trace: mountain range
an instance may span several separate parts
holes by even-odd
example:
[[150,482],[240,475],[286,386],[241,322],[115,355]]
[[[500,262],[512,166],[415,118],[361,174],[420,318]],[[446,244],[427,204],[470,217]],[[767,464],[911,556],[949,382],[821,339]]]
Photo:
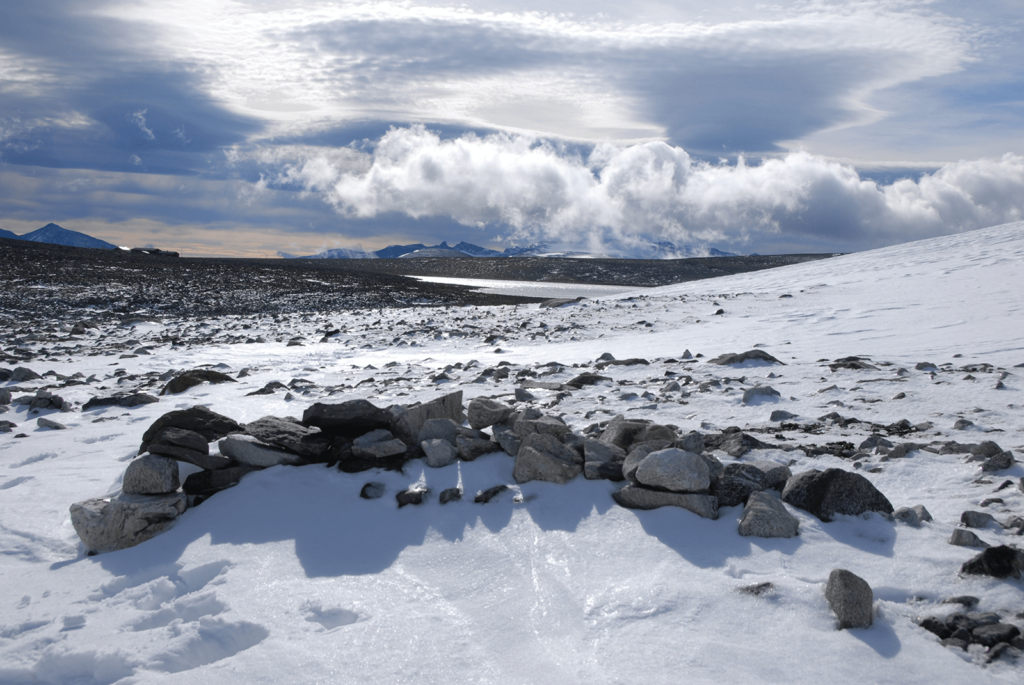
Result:
[[611,244],[605,245],[601,252],[587,252],[561,249],[546,243],[536,243],[527,247],[515,246],[499,251],[464,242],[451,246],[445,241],[431,247],[423,244],[391,245],[378,251],[368,251],[357,248],[340,248],[323,250],[313,255],[299,256],[283,252],[277,254],[283,258],[300,259],[369,259],[475,257],[557,257],[568,258],[667,259],[716,256],[737,256],[733,254],[713,248],[703,248],[691,246],[679,246],[667,241],[651,241],[638,248],[627,248]]
[[14,239],[18,240],[74,247],[81,247],[101,249],[117,249],[116,245],[97,239],[83,233],[66,229],[54,223],[49,223],[44,226],[29,233],[19,235],[6,230],[0,229],[0,238]]

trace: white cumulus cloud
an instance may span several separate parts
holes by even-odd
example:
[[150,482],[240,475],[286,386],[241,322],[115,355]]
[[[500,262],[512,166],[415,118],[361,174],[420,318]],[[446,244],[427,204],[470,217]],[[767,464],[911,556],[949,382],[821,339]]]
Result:
[[599,249],[602,245],[637,246],[652,240],[669,240],[681,244],[710,244],[760,252],[779,251],[795,246],[826,251],[862,249],[1024,219],[1024,157],[1016,155],[947,164],[931,174],[883,185],[862,177],[852,166],[800,151],[752,163],[742,158],[735,164],[713,164],[693,159],[684,149],[659,142],[624,145],[600,144],[585,152],[556,143],[504,133],[444,139],[422,126],[390,129],[369,153],[348,149],[328,155],[305,150],[304,159],[277,168],[275,182],[299,186],[321,196],[345,217],[367,219],[395,212],[413,217],[447,217],[465,225],[501,232],[517,242],[546,241],[569,247]]

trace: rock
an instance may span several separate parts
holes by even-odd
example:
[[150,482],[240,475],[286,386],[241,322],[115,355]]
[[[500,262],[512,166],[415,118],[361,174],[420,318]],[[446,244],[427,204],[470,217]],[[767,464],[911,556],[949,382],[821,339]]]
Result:
[[401,508],[407,505],[418,505],[423,503],[426,491],[415,487],[412,487],[396,494],[396,499],[398,503],[398,507]]
[[760,362],[784,365],[782,362],[762,350],[754,349],[743,353],[735,354],[723,354],[715,358],[707,361],[714,364],[723,365],[728,365],[741,364],[750,361]]
[[214,470],[205,470],[191,474],[187,477],[182,485],[182,489],[186,494],[206,497],[238,484],[243,476],[254,471],[262,470],[259,467],[244,465]]
[[56,421],[43,417],[37,418],[37,426],[41,428],[48,428],[54,430],[63,430],[67,429],[67,426]]
[[751,493],[771,488],[781,488],[792,474],[787,467],[769,461],[757,461],[755,462],[729,464],[722,472],[711,489],[711,493],[718,497],[720,507],[734,506],[745,503]]
[[872,435],[860,443],[858,449],[862,451],[866,451],[874,449],[877,447],[883,447],[889,449],[894,447],[893,443],[882,436],[876,435]]
[[824,471],[812,470],[798,474],[788,480],[782,494],[782,500],[791,505],[809,512],[825,522],[831,521],[835,514],[856,515],[871,511],[879,512],[888,515],[892,514],[893,508],[887,498],[881,493],[863,476],[836,468],[831,468]]
[[128,548],[150,539],[169,528],[177,517],[187,509],[187,501],[184,493],[174,493],[161,496],[122,494],[115,497],[92,499],[70,505],[70,515],[72,524],[88,551],[97,553],[113,551]]
[[1015,462],[1012,452],[1006,451],[988,458],[982,465],[982,472],[992,472],[1007,469],[1013,466]]
[[538,433],[550,435],[560,440],[562,440],[567,434],[571,433],[571,429],[558,419],[551,416],[542,416],[537,419],[521,418],[515,422],[513,429],[516,435],[521,441],[525,441],[528,436],[532,434]]
[[185,448],[205,454],[209,454],[209,445],[205,437],[197,432],[180,428],[172,427],[167,427],[160,431],[151,442],[150,447],[161,446],[175,446]]
[[578,390],[585,386],[592,385],[605,381],[612,381],[611,378],[591,373],[583,373],[566,382],[564,385],[570,388]]
[[511,428],[505,427],[499,430],[498,427],[502,424],[498,424],[492,429],[499,444],[504,451],[511,456],[517,456],[518,452],[521,447],[522,441]]
[[613,497],[618,504],[626,508],[648,510],[668,506],[677,506],[693,512],[705,518],[717,519],[718,515],[717,499],[713,496],[704,494],[685,494],[652,490],[637,485],[628,485],[613,493]]
[[357,399],[335,404],[315,403],[303,412],[302,425],[318,427],[327,434],[354,438],[375,430],[389,428],[392,418],[388,412],[363,399]]
[[[380,429],[353,441],[351,452],[355,457],[367,460],[380,460],[405,455],[408,449],[406,443],[399,439],[392,437],[389,431]],[[376,439],[364,439],[372,436]]]
[[360,497],[364,499],[379,499],[385,494],[385,487],[383,483],[377,482],[368,482],[360,489]]
[[512,407],[494,400],[483,398],[476,398],[469,403],[467,416],[470,427],[477,429],[485,428],[504,421],[513,413]]
[[169,458],[149,454],[137,458],[129,464],[123,477],[122,490],[125,494],[150,495],[166,494],[176,492],[180,486],[178,462]]
[[550,456],[569,463],[574,463],[582,466],[585,458],[572,448],[564,444],[552,435],[543,433],[535,433],[529,435],[523,440],[522,447],[529,447]]
[[93,397],[82,406],[82,411],[87,411],[96,408],[111,406],[130,408],[147,404],[159,402],[159,398],[143,393],[134,393],[134,394],[110,396],[108,397]]
[[455,446],[457,437],[460,433],[462,427],[457,424],[453,420],[445,418],[439,419],[429,419],[425,421],[418,435],[419,442],[441,439],[446,441]]
[[462,390],[442,396],[429,402],[404,408],[399,408],[394,411],[390,425],[392,432],[401,440],[409,445],[419,444],[416,440],[425,422],[430,419],[441,418],[447,418],[453,420],[456,424],[461,425],[465,418],[462,408]]
[[983,441],[982,443],[970,446],[969,451],[972,457],[971,461],[982,461],[990,457],[995,456],[1004,452],[1000,446],[993,441]]
[[504,484],[499,484],[478,493],[474,498],[474,503],[488,503],[498,495],[509,490],[510,490],[509,486]]
[[246,432],[260,441],[280,448],[300,456],[309,461],[317,461],[330,446],[330,438],[317,429],[312,429],[298,423],[271,416],[266,416],[246,425]]
[[211,455],[187,448],[174,445],[165,445],[151,444],[148,451],[152,454],[170,458],[176,461],[189,463],[207,470],[216,470],[239,465],[233,459],[219,455]]
[[677,441],[675,447],[697,454],[702,454],[705,450],[704,436],[697,431],[692,431]]
[[427,467],[436,468],[442,468],[456,462],[458,455],[458,451],[454,445],[443,439],[435,438],[421,442],[421,448],[425,454]]
[[960,572],[964,574],[975,575],[985,575],[1000,578],[1005,578],[1009,577],[1020,578],[1020,574],[1024,567],[1024,553],[1015,548],[1004,545],[989,547],[973,558],[962,565]]
[[840,629],[865,628],[872,626],[873,602],[873,593],[867,582],[849,571],[842,569],[836,569],[831,572],[825,591],[826,597],[831,608],[838,618]]
[[475,438],[463,435],[459,435],[456,440],[456,444],[459,458],[465,461],[472,461],[485,454],[496,452],[501,450],[500,444],[487,439]]
[[8,390],[4,388],[0,388],[0,405],[9,405],[12,400],[12,393]]
[[219,449],[221,454],[231,458],[240,464],[263,468],[279,465],[293,465],[303,462],[299,456],[261,442],[252,436],[239,434],[226,437],[219,442]]
[[524,483],[534,480],[538,480],[559,483],[567,482],[582,472],[582,467],[576,463],[562,460],[525,445],[520,449],[516,458],[513,474],[517,483]]
[[654,452],[646,456],[637,466],[634,477],[638,483],[652,488],[684,493],[704,493],[710,488],[710,478],[708,466],[699,455],[691,453],[675,448],[670,448]]
[[768,538],[773,537],[791,538],[798,534],[799,520],[788,512],[777,496],[763,492],[752,492],[748,498],[739,525],[739,534],[743,536],[752,536]]
[[514,392],[516,401],[519,402],[528,402],[536,400],[536,396],[531,393],[527,390],[523,388],[516,388]]
[[601,442],[618,447],[625,450],[629,448],[636,436],[647,428],[647,424],[642,422],[634,421],[626,421],[623,415],[619,414],[612,418],[609,422],[599,438]]
[[41,375],[26,367],[17,367],[11,374],[9,380],[18,383],[42,379]]
[[894,518],[914,527],[920,527],[923,522],[929,522],[933,520],[931,515],[923,505],[915,505],[913,508],[901,507],[894,512]]
[[176,410],[163,415],[152,424],[143,435],[139,453],[147,451],[149,445],[164,428],[177,428],[193,431],[199,434],[208,442],[214,441],[233,433],[239,433],[244,431],[244,427],[240,424],[229,418],[212,411],[206,407],[199,405],[183,410]]
[[613,445],[609,445],[593,439],[585,439],[584,444],[584,476],[588,479],[605,479],[615,481],[620,481],[624,479],[622,466],[627,456],[623,450]]
[[771,414],[769,420],[772,422],[782,422],[790,420],[798,417],[798,415],[789,412],[784,410],[774,410]]
[[972,511],[969,510],[962,513],[960,520],[961,524],[969,528],[975,528],[979,529],[987,527],[990,523],[996,523],[995,518],[990,514],[984,512]]
[[769,386],[762,386],[758,385],[745,390],[742,399],[742,404],[748,405],[751,404],[757,404],[767,400],[770,400],[776,397],[781,397],[780,393]]
[[754,596],[764,596],[773,594],[775,590],[774,584],[768,581],[745,586],[738,587],[737,590],[742,593]]
[[[288,386],[278,381],[271,381],[262,388],[260,389],[246,394],[246,396],[257,396],[272,395],[278,390],[288,390]],[[241,373],[239,373],[239,378],[243,377]]]
[[235,379],[223,373],[209,369],[194,369],[185,372],[168,382],[160,392],[161,395],[177,394],[197,385],[207,382],[214,384],[229,382],[237,382]]
[[993,624],[979,626],[971,631],[972,642],[976,644],[980,644],[987,647],[993,647],[1000,643],[1008,643],[1022,633],[1017,626],[1011,624],[995,623]]
[[450,502],[459,501],[462,499],[463,493],[462,489],[458,487],[452,487],[444,490],[440,493],[439,498],[440,504],[446,504]]
[[953,430],[964,430],[975,425],[974,422],[964,418],[960,418],[955,422],[953,426]]
[[735,429],[731,429],[717,435],[707,435],[703,437],[705,450],[711,450],[720,449],[733,458],[740,458],[752,450],[773,447],[747,434]]
[[935,617],[928,617],[921,620],[919,624],[921,627],[936,635],[941,640],[947,639],[951,636],[953,631],[947,626],[944,621]]

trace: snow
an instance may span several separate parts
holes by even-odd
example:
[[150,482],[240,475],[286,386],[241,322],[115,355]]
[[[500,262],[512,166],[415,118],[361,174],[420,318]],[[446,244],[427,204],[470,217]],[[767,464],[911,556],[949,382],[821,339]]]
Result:
[[[203,404],[244,423],[268,414],[298,416],[311,402],[366,398],[381,406],[429,399],[454,389],[509,401],[515,379],[473,383],[480,370],[491,364],[592,363],[601,353],[649,359],[650,366],[612,366],[600,372],[620,382],[586,387],[550,408],[577,430],[618,413],[697,430],[766,425],[772,409],[784,409],[807,421],[832,411],[881,424],[931,421],[935,426],[906,440],[996,441],[1020,457],[1024,450],[1023,348],[1024,222],[794,266],[659,288],[551,310],[534,306],[338,313],[342,333],[320,344],[321,318],[245,319],[269,343],[169,347],[158,336],[190,322],[148,323],[104,332],[151,347],[152,355],[129,358],[78,355],[28,364],[33,370],[96,375],[108,391],[84,384],[54,391],[77,404],[117,389],[116,368],[131,374],[221,364],[253,372],[237,384],[203,385],[131,410],[114,407],[54,416],[68,431],[38,429],[22,405],[1,416],[19,427],[0,438],[0,683],[470,682],[499,683],[855,682],[948,683],[1020,682],[1020,665],[945,648],[913,619],[955,610],[940,600],[963,594],[982,598],[977,610],[1004,612],[1004,620],[1021,625],[1022,581],[958,575],[959,566],[978,551],[946,544],[962,513],[989,496],[1005,500],[984,509],[1001,520],[1024,513],[1024,494],[1015,485],[992,495],[999,482],[1024,476],[1020,463],[977,484],[981,469],[960,456],[917,451],[894,461],[867,460],[862,471],[897,507],[924,504],[936,520],[917,529],[872,515],[824,522],[788,506],[800,522],[800,537],[784,540],[739,537],[741,507],[725,508],[714,522],[675,507],[639,512],[618,507],[610,496],[619,484],[578,478],[565,485],[513,482],[511,458],[500,453],[434,470],[412,461],[403,472],[342,473],[322,466],[276,467],[246,476],[239,485],[186,512],[168,532],[134,548],[87,558],[67,515],[70,503],[117,492],[122,474],[151,421],[173,409]],[[877,603],[873,627],[838,631],[822,591],[833,568],[846,568],[870,582]],[[723,389],[688,396],[660,392],[665,370],[723,381]],[[750,455],[791,465],[793,472],[852,465],[831,455],[813,458],[779,448]],[[759,345],[787,366],[716,367],[703,360]],[[305,377],[319,386],[293,395],[244,396],[270,382]],[[1000,374],[917,370],[917,362],[991,365],[1011,372],[995,390]],[[864,439],[856,424],[817,435],[787,432],[788,444]],[[831,370],[818,359],[869,356],[879,371]],[[422,505],[397,508],[394,494],[416,482],[435,493]],[[783,396],[746,406],[740,390],[756,383],[772,385]],[[468,324],[509,332],[490,345],[480,335],[452,336]],[[474,493],[503,482],[512,488],[485,505],[472,503]],[[386,484],[386,496],[369,502],[357,496],[368,480]],[[976,533],[993,545],[1021,540],[992,526]],[[460,482],[464,500],[441,506],[435,494]],[[429,380],[448,365],[473,359],[480,368],[448,370],[452,383]],[[756,597],[737,589],[769,580],[775,591]],[[539,380],[566,381],[581,371],[570,367]],[[673,362],[687,349],[705,356],[692,363]],[[326,399],[322,389],[344,383],[354,387]],[[205,322],[209,330],[241,322],[229,317]],[[977,424],[966,431],[951,430],[959,416]],[[303,347],[285,346],[295,334],[308,337]],[[531,389],[546,404],[556,394]]]

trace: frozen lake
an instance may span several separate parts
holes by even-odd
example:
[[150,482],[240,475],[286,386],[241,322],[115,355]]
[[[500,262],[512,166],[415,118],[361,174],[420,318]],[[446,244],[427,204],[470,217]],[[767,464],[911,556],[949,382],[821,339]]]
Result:
[[594,299],[635,291],[642,291],[647,289],[633,286],[617,286],[551,282],[521,281],[415,276],[408,276],[424,282],[468,286],[481,293],[486,294],[532,297],[557,298],[570,298],[583,297]]

